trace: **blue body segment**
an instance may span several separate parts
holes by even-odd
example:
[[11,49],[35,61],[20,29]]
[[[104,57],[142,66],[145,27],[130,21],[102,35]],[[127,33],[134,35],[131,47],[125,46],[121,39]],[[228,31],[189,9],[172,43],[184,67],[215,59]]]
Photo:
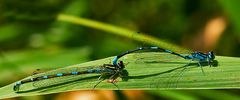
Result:
[[118,57],[119,56],[115,56],[113,60],[113,65],[117,65]]
[[186,59],[191,59],[196,58],[191,55],[189,55],[184,58]]
[[211,60],[211,57],[210,59],[208,55],[197,52],[196,52],[191,55],[186,56],[189,58],[187,59],[190,59],[200,61],[206,61]]
[[42,77],[45,79],[49,78],[48,77],[47,75]]
[[169,50],[165,50],[165,52],[170,53],[171,53],[173,52]]
[[20,82],[22,81],[19,81],[15,83],[18,85],[23,84]]
[[95,68],[95,73],[101,73],[103,71],[99,68],[97,68],[96,70]]
[[152,49],[158,49],[158,47],[149,47]]
[[55,75],[59,77],[64,75],[62,74],[64,73],[59,73]]
[[79,73],[77,72],[71,72],[71,74],[76,75]]
[[88,73],[93,73],[95,71],[92,69],[87,70]]

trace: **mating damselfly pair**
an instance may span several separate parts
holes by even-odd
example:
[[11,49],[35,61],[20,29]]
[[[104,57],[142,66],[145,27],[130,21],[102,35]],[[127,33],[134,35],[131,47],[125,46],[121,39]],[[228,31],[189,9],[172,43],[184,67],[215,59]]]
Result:
[[119,77],[124,78],[124,77],[128,77],[128,73],[123,62],[124,61],[119,61],[120,58],[128,54],[133,53],[138,51],[149,50],[157,50],[161,51],[178,56],[187,60],[192,60],[197,62],[201,68],[204,74],[201,63],[203,62],[207,62],[208,63],[206,64],[211,66],[215,58],[215,56],[213,52],[204,53],[198,52],[193,52],[193,53],[189,55],[185,55],[168,50],[158,47],[143,47],[132,50],[130,50],[114,57],[112,63],[113,64],[105,64],[98,66],[82,67],[66,68],[58,69],[41,74],[42,73],[34,75],[29,78],[19,81],[14,85],[13,90],[17,92],[20,90],[20,86],[26,84],[31,84],[35,87],[38,88],[50,86],[72,81],[80,78],[85,75],[92,74],[96,74],[101,76],[97,79],[99,80],[93,87],[93,89],[101,82],[106,79],[115,86],[118,87],[115,83],[118,82],[115,80]]

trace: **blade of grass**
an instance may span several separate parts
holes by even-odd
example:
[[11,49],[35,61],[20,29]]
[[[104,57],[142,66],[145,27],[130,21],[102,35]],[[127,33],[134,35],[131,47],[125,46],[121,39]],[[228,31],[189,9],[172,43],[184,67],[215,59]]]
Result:
[[[240,98],[238,95],[235,95],[230,93],[225,90],[211,90],[208,89],[204,90],[174,90],[158,91],[147,91],[145,92],[153,94],[170,99],[179,100],[200,100],[204,98],[206,99],[217,100],[239,100]],[[217,96],[218,95],[220,96]]]
[[198,100],[196,96],[190,95],[189,94],[182,91],[176,91],[170,90],[172,91],[168,90],[165,90],[167,91],[146,91],[149,93],[161,96],[162,97],[173,100]]
[[208,99],[215,100],[221,100],[219,99],[224,100],[239,100],[240,98],[238,95],[235,95],[223,90],[201,90],[197,91],[184,91],[187,92],[192,93]]
[[[186,65],[188,61],[181,59],[176,59],[172,61],[165,62],[161,61],[161,57],[167,55],[164,53],[141,53],[139,57],[146,57],[146,55],[153,57],[154,55],[154,59],[144,59],[138,58],[143,62],[136,62],[135,54],[131,54],[124,57],[121,59],[126,63],[130,63],[125,67],[129,73],[128,80],[127,82],[119,80],[118,84],[119,88],[124,90],[131,89],[136,89],[151,90],[155,89],[159,90],[172,89],[223,89],[240,88],[239,69],[238,67],[240,62],[240,58],[216,56],[219,63],[219,67],[213,67],[205,66],[204,69],[206,75],[203,75],[200,68],[198,67],[196,63],[192,64],[187,68],[188,70],[183,72],[183,75],[180,76],[179,73],[182,69],[182,67]],[[26,91],[22,93],[15,93],[12,89],[14,83],[1,88],[0,89],[0,99],[20,96],[24,96],[41,95],[55,93],[70,91],[79,90],[92,89],[97,82],[98,75],[93,75],[82,76],[83,78],[76,81],[69,82],[67,83],[54,86],[51,86],[34,90],[31,90],[32,86],[25,86],[30,89],[30,91]],[[113,58],[111,57],[102,59],[81,64],[73,65],[67,68],[75,67],[79,67],[95,65],[101,65],[105,63],[109,63],[109,60]],[[98,85],[97,89],[118,89],[113,85],[104,81]]]
[[167,49],[174,50],[182,50],[184,52],[189,52],[189,51],[176,45],[172,44],[162,40],[156,38],[145,34],[137,34],[136,31],[131,30],[123,28],[109,24],[101,22],[88,19],[74,16],[64,14],[60,14],[58,17],[59,22],[60,21],[69,22],[75,24],[82,25],[84,26],[93,28],[105,31],[110,33],[113,34],[125,37],[138,41],[147,43],[153,45],[162,47]]

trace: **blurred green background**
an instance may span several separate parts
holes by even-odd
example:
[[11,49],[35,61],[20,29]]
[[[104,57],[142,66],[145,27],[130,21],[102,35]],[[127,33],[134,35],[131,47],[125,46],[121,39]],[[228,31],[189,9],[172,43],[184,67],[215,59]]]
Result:
[[[138,32],[147,34],[192,50],[207,51],[213,50],[217,55],[224,56],[232,56],[239,57],[240,41],[240,15],[238,5],[240,1],[236,0],[152,0],[150,1],[144,0],[62,0],[1,0],[0,3],[0,86],[6,85],[32,74],[35,69],[39,69],[47,70],[97,59],[115,55],[127,50],[146,45],[144,42],[135,41],[129,38],[118,36],[99,30],[79,25],[63,22],[56,19],[59,14],[63,14],[72,15],[102,22],[118,26]],[[58,98],[59,95],[50,95],[43,97],[33,97],[43,99],[49,96],[53,99]],[[238,91],[226,91],[222,90],[221,93],[238,93]],[[190,93],[183,91],[181,92],[191,96],[198,94]],[[30,99],[29,98],[14,98],[17,99]],[[201,99],[205,96],[199,96]],[[172,92],[176,94],[180,92]],[[160,93],[160,95],[165,93]]]

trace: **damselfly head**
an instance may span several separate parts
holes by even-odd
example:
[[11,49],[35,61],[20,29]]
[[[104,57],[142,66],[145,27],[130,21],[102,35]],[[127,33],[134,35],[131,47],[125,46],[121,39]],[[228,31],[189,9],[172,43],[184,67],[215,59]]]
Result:
[[19,84],[15,84],[13,88],[14,91],[19,91],[20,84],[19,86]]
[[208,51],[208,56],[211,60],[215,59],[215,55],[213,51],[209,52]]
[[120,68],[121,69],[125,68],[123,61],[119,61],[118,65]]

